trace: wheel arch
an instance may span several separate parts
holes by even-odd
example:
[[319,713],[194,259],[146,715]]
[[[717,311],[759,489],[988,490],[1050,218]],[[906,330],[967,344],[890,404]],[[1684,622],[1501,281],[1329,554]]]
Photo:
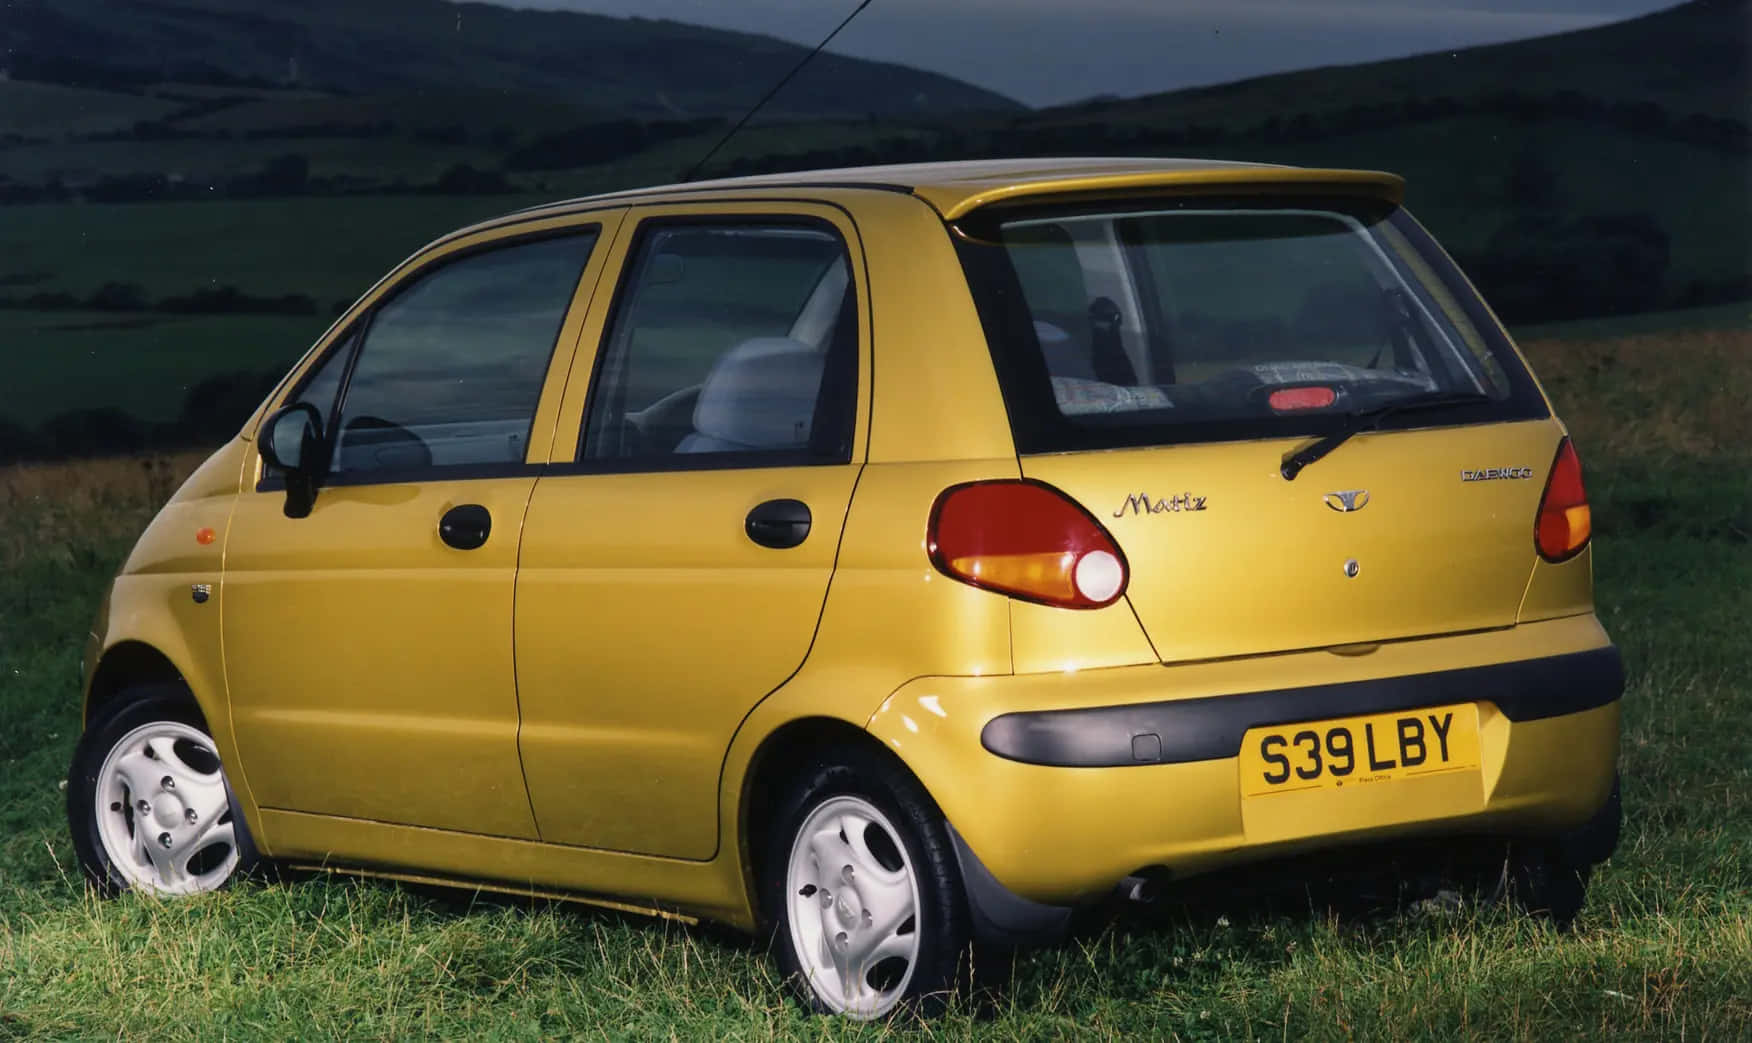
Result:
[[[203,671],[193,649],[178,640],[181,632],[171,631],[171,640],[157,640],[143,634],[111,639],[97,656],[85,691],[82,724],[86,728],[97,713],[134,690],[149,686],[154,692],[163,693],[166,685],[180,688],[199,713],[215,743],[235,800],[234,809],[242,816],[256,846],[266,853],[261,818],[234,745],[222,677]],[[222,664],[212,663],[212,672],[222,671]]]
[[207,709],[194,694],[181,669],[166,655],[154,645],[138,640],[122,640],[103,651],[92,674],[85,696],[82,719],[87,725],[98,711],[123,695],[128,689],[144,685],[179,685],[190,691],[191,699],[210,720]]
[[765,917],[758,900],[761,858],[773,824],[771,818],[777,792],[805,766],[808,753],[832,747],[854,747],[870,751],[888,760],[919,782],[913,770],[866,729],[843,719],[829,716],[808,716],[791,719],[771,730],[759,743],[743,771],[738,794],[735,838],[744,891],[758,923],[765,925]]

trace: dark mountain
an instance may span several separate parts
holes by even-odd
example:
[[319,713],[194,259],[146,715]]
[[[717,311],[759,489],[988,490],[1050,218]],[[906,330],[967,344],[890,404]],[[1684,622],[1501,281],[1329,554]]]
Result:
[[[807,50],[776,38],[672,22],[428,0],[6,0],[0,4],[0,64],[15,79],[115,88],[170,82],[235,86],[291,86],[345,94],[484,89],[546,94],[578,106],[624,115],[686,117],[735,115],[749,106]],[[931,116],[972,110],[1015,111],[1021,106],[1003,96],[939,75],[903,66],[823,54],[774,102],[770,115],[797,117]]]
[[1180,121],[1224,125],[1282,115],[1511,93],[1542,96],[1572,94],[1602,104],[1655,106],[1675,118],[1696,115],[1745,119],[1752,104],[1752,0],[1693,0],[1647,15],[1589,29],[1498,44],[1355,65],[1312,68],[1206,87],[1038,110],[1028,121],[1035,125],[1086,119],[1095,110],[1106,123]]

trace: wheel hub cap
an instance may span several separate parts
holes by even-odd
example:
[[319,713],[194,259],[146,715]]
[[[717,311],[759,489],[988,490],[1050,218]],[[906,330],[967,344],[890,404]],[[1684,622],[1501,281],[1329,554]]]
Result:
[[177,721],[158,721],[135,728],[113,745],[98,771],[94,798],[99,840],[114,871],[129,887],[165,895],[183,895],[212,890],[223,884],[238,866],[237,834],[224,777],[210,738],[197,729]]
[[152,800],[153,818],[159,827],[166,827],[182,824],[184,807],[183,802],[173,795],[167,793],[160,795]]
[[919,893],[915,875],[896,830],[884,813],[863,798],[846,795],[827,798],[806,817],[793,841],[786,882],[792,904],[789,913],[790,937],[799,963],[817,997],[830,1009],[862,1020],[888,1014],[905,994],[919,956]]

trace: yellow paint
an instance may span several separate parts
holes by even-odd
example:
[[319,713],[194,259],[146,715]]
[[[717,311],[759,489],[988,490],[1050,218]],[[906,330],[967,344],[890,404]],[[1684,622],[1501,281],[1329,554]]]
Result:
[[[1190,873],[1319,843],[1442,827],[1558,829],[1583,819],[1606,794],[1616,759],[1618,707],[1514,725],[1478,693],[1475,769],[1386,784],[1243,799],[1238,759],[1107,769],[1056,769],[1001,760],[979,745],[980,728],[1000,712],[1155,701],[1395,676],[1598,648],[1608,640],[1592,613],[1590,552],[1558,565],[1536,562],[1531,536],[1540,481],[1459,485],[1451,473],[1485,458],[1545,466],[1563,433],[1556,420],[1360,436],[1293,483],[1274,474],[1288,443],[1264,441],[1018,459],[979,320],[943,220],[984,206],[1110,191],[1257,193],[1328,191],[1397,200],[1402,186],[1392,175],[1166,161],[1028,160],[799,174],[660,189],[560,204],[462,229],[404,262],[343,316],[234,439],[194,475],[143,535],[94,623],[87,677],[123,644],[150,645],[180,671],[212,725],[245,817],[273,856],[412,879],[470,880],[527,894],[567,894],[754,927],[752,826],[771,806],[751,800],[753,772],[775,767],[768,740],[801,721],[863,731],[911,769],[997,879],[1027,897],[1058,902],[1094,896],[1143,865]],[[570,471],[612,294],[638,223],[658,216],[727,214],[819,217],[847,240],[861,306],[857,435],[851,461],[828,466],[608,475]],[[256,426],[357,315],[436,258],[512,234],[586,223],[602,228],[543,385],[524,475],[321,488],[309,518],[285,518],[281,492],[257,490]],[[1028,475],[1067,489],[1116,535],[1133,569],[1126,598],[1082,613],[1019,602],[948,579],[928,562],[923,535],[934,497],[953,483]],[[749,507],[771,498],[804,499],[815,516],[810,539],[787,552],[755,547],[740,531]],[[487,505],[495,521],[487,546],[459,553],[436,539],[438,516],[460,502]],[[1121,509],[1134,494],[1203,496],[1208,510],[1141,514]],[[1370,487],[1370,510],[1344,517],[1322,504],[1326,491]],[[1460,541],[1455,534],[1495,525],[1501,539]],[[192,583],[214,584],[208,604],[191,601]],[[887,179],[912,192],[857,187]]]

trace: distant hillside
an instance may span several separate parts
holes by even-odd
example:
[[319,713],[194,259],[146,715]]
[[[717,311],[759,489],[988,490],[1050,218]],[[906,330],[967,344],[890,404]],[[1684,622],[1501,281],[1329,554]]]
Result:
[[1312,68],[1207,87],[1039,110],[1027,118],[1031,126],[1081,121],[1096,113],[1104,123],[1136,122],[1234,125],[1278,114],[1315,113],[1516,91],[1541,96],[1573,93],[1604,104],[1650,104],[1672,115],[1747,118],[1752,91],[1748,56],[1752,54],[1752,0],[1693,0],[1647,15],[1594,28],[1512,42],[1355,65]]
[[[0,0],[0,94],[0,353],[17,391],[0,395],[0,459],[217,442],[255,406],[262,391],[358,291],[423,242],[474,219],[551,199],[672,181],[694,166],[735,117],[803,53],[781,40],[655,21],[530,12],[436,0]],[[1697,0],[1644,18],[1570,34],[1365,65],[1308,70],[1216,87],[1030,111],[988,92],[918,71],[824,55],[714,159],[705,176],[967,156],[1176,155],[1393,170],[1408,177],[1408,202],[1512,325],[1586,318],[1597,324],[1664,322],[1651,314],[1681,307],[1743,326],[1752,290],[1752,138],[1746,109],[1752,0]]]
[[[0,24],[0,65],[12,78],[88,87],[137,87],[160,82],[305,88],[350,94],[481,89],[547,94],[574,106],[625,116],[692,118],[740,113],[807,50],[779,39],[673,22],[420,0],[8,0]],[[775,101],[771,115],[798,117],[893,116],[975,110],[1019,111],[1015,101],[948,77],[903,66],[823,54]]]
[[754,152],[746,147],[729,149],[714,174],[964,156],[1086,155],[1184,155],[1308,165],[1387,169],[1407,176],[1409,204],[1460,259],[1502,314],[1515,321],[1544,321],[1723,303],[1752,298],[1752,79],[1752,0],[1695,0],[1647,16],[1582,31],[1375,63],[1305,70],[1212,87],[1053,108],[846,148]]

